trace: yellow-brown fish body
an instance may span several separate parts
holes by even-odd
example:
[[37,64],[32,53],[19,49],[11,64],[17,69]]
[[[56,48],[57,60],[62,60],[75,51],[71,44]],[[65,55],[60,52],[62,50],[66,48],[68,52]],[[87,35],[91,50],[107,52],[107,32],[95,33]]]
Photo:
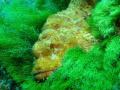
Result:
[[32,72],[33,73],[35,78],[39,80],[44,79],[52,74],[59,67],[63,65],[61,65],[63,54],[64,56],[65,52],[68,48],[72,48],[75,46],[84,47],[86,51],[90,51],[89,50],[96,41],[94,37],[91,34],[91,30],[88,29],[88,25],[85,19],[89,17],[91,14],[92,7],[86,2],[85,1],[81,3],[79,0],[71,0],[71,1],[67,9],[50,16],[49,17],[47,20],[47,21],[43,27],[42,32],[39,36],[39,40],[34,44],[33,49],[34,57],[35,55],[36,59],[34,62],[34,66]]

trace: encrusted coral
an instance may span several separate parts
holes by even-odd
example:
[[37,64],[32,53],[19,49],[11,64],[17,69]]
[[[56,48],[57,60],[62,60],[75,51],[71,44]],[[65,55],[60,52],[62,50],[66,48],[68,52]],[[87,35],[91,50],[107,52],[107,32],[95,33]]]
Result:
[[77,0],[71,0],[71,1],[67,9],[50,16],[45,24],[42,29],[42,33],[39,36],[39,40],[34,44],[33,49],[34,55],[36,58],[32,72],[37,80],[43,79],[51,75],[58,67],[62,66],[61,64],[62,60],[62,56],[66,53],[65,52],[68,48],[72,48],[77,45],[77,46],[82,47],[87,51],[89,51],[92,46],[98,42],[91,34],[91,30],[89,30],[87,22],[86,23],[85,19],[88,18],[91,14],[92,7],[85,1]]

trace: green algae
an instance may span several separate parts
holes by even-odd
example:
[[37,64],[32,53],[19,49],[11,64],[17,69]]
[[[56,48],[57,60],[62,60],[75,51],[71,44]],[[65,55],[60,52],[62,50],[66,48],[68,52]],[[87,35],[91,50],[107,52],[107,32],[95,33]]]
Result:
[[[6,69],[9,74],[13,79],[14,80],[19,83],[24,82],[29,76],[33,76],[31,74],[33,59],[34,61],[34,57],[32,53],[32,47],[35,42],[36,41],[37,41],[39,33],[41,32],[41,29],[45,22],[48,16],[55,13],[59,11],[58,7],[54,7],[51,9],[47,9],[47,6],[43,8],[39,9],[36,7],[36,3],[35,0],[13,0],[11,2],[7,3],[6,2],[0,3],[0,59],[2,62],[2,66]],[[47,1],[45,4],[47,5]],[[51,6],[52,7],[52,4],[50,3]],[[55,3],[53,2],[52,2],[53,4]],[[39,3],[40,5],[42,4],[40,3]],[[67,5],[66,6],[67,8]]]

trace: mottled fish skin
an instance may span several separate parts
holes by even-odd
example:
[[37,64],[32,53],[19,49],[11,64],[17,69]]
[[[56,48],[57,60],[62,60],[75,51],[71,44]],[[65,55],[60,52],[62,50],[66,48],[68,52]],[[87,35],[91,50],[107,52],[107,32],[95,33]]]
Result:
[[82,47],[88,52],[92,46],[98,42],[91,34],[92,31],[88,28],[88,23],[84,20],[89,17],[91,14],[92,7],[86,2],[85,1],[81,3],[77,1],[80,1],[78,0],[71,0],[71,1],[67,9],[50,16],[49,17],[46,22],[42,29],[42,33],[40,33],[38,41],[34,44],[33,49],[34,56],[36,57],[36,61],[35,59],[34,64],[32,71],[33,75],[34,75],[35,79],[39,80],[44,79],[51,75],[56,71],[58,67],[62,66],[61,61],[62,63],[62,58],[68,48],[74,48],[74,46],[77,46]]

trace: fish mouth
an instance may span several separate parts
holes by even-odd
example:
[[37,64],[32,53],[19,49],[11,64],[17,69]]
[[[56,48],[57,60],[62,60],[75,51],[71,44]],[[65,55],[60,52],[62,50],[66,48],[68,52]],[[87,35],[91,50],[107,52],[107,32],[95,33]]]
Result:
[[52,69],[52,70],[38,71],[35,73],[33,73],[35,80],[44,80],[55,72],[56,69]]

